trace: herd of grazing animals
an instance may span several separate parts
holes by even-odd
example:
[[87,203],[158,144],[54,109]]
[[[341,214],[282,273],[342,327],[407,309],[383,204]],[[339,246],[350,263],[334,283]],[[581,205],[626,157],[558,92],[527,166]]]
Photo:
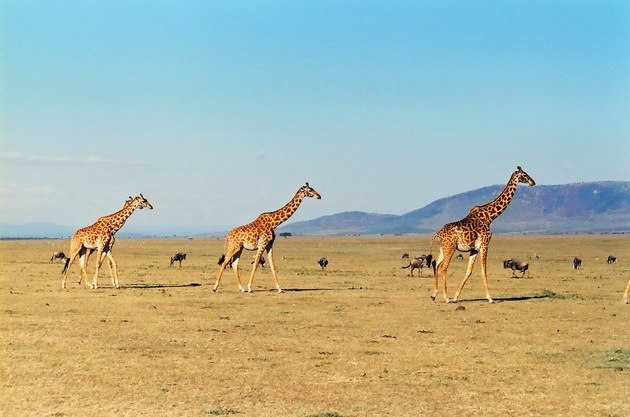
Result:
[[[412,259],[405,253],[402,257],[409,259],[409,265],[402,268],[411,268],[410,277],[415,269],[419,269],[419,276],[424,266],[432,267],[434,280],[432,299],[436,299],[439,281],[441,277],[444,302],[457,302],[462,289],[471,275],[477,256],[481,255],[481,273],[488,302],[493,302],[489,292],[487,273],[487,253],[492,234],[490,224],[503,213],[514,197],[518,184],[524,183],[534,187],[535,181],[519,166],[511,175],[505,187],[495,199],[486,204],[473,206],[467,216],[458,221],[446,224],[431,237],[430,251],[436,238],[439,243],[439,253],[435,261],[431,253]],[[117,266],[112,254],[116,233],[136,209],[153,208],[147,199],[140,194],[125,201],[122,209],[112,214],[101,217],[93,224],[75,231],[71,238],[69,257],[62,252],[55,252],[50,260],[65,259],[63,271],[62,288],[66,288],[67,275],[74,260],[79,257],[80,278],[79,285],[83,280],[93,289],[98,288],[98,273],[103,261],[107,258],[113,288],[119,288]],[[226,266],[233,269],[238,287],[242,293],[246,291],[241,284],[238,268],[238,264],[243,250],[255,251],[252,270],[247,288],[247,292],[252,292],[252,283],[258,265],[264,266],[263,253],[267,254],[276,290],[282,292],[278,281],[273,259],[273,244],[275,240],[275,229],[293,215],[306,197],[321,199],[321,195],[307,183],[300,188],[289,202],[276,211],[262,213],[253,222],[233,228],[226,236],[225,251],[219,259],[219,268],[213,289],[216,293]],[[446,282],[448,266],[456,250],[469,253],[467,270],[453,298],[448,299]],[[530,264],[509,259],[503,262],[504,269],[510,268],[515,277],[514,271],[527,272]],[[86,267],[88,258],[96,250],[96,266],[92,282],[88,284]],[[170,264],[186,260],[186,254],[180,252],[171,257]],[[323,270],[329,263],[325,257],[317,261]],[[623,301],[628,304],[629,280],[623,296]],[[581,266],[581,259],[575,257],[573,261],[574,270]],[[606,261],[610,264],[616,262],[616,257],[610,255]]]

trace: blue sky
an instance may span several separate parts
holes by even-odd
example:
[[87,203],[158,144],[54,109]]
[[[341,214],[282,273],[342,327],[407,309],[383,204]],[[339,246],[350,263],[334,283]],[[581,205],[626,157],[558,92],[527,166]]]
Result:
[[127,196],[143,193],[156,209],[135,214],[128,223],[138,227],[223,230],[251,221],[261,212],[278,209],[307,181],[323,195],[322,201],[307,200],[290,221],[300,221],[349,210],[401,214],[447,196],[493,184],[504,183],[519,164],[541,185],[630,178],[630,3],[626,1],[138,1],[0,1],[0,223],[52,222],[79,228],[120,207]]

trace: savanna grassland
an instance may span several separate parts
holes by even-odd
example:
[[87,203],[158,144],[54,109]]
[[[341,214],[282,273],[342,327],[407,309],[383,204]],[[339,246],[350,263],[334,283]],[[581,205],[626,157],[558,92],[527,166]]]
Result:
[[[367,237],[278,237],[274,250],[282,294],[275,293],[268,265],[256,273],[253,294],[239,293],[231,270],[227,269],[217,293],[211,292],[223,239],[118,239],[114,252],[118,264],[121,289],[111,289],[107,267],[102,267],[97,291],[77,284],[78,266],[73,264],[67,290],[60,289],[62,262],[49,262],[53,251],[68,250],[68,240],[0,241],[0,327],[1,331],[0,416],[73,416],[152,415],[201,416],[224,415],[253,416],[325,416],[513,415],[630,416],[630,307],[620,301],[630,274],[630,240],[624,235],[552,236],[495,236],[491,243],[489,258],[490,292],[497,303],[486,302],[478,265],[456,305],[430,301],[432,281],[426,268],[422,278],[409,278],[402,252],[415,256],[429,251],[427,236]],[[511,257],[530,261],[530,277],[511,278],[511,271],[502,269],[502,260]],[[466,261],[454,259],[449,269],[449,292],[452,296],[465,271]],[[240,266],[245,285],[249,276],[251,253],[245,253]],[[170,256],[179,251],[188,253],[181,267],[169,265]],[[325,271],[315,263],[323,255],[331,262]],[[571,268],[574,255],[583,259],[581,270]],[[606,264],[609,253],[618,257],[617,263]]]

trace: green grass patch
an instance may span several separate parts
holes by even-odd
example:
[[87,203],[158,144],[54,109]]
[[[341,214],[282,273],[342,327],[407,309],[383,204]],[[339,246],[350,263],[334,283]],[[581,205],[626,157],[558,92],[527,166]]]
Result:
[[612,351],[607,351],[594,354],[590,357],[590,360],[596,367],[606,369],[613,369],[619,371],[630,370],[630,349],[617,349]]

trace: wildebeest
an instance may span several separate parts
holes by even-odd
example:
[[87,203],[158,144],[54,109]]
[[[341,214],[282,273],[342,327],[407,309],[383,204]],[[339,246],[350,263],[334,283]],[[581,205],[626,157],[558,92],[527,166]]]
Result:
[[582,260],[580,258],[576,257],[574,257],[573,262],[573,268],[576,269],[580,268],[582,263]]
[[504,269],[508,269],[508,268],[512,270],[512,277],[516,277],[515,271],[517,270],[521,272],[522,272],[521,278],[522,277],[523,277],[525,273],[526,272],[527,272],[529,277],[529,269],[528,271],[529,266],[528,262],[522,262],[512,259],[508,259],[503,261],[503,265]]
[[[265,260],[263,257],[261,257],[259,263],[261,267],[264,267],[266,261]],[[251,264],[255,263],[253,262],[255,261],[251,261]]]
[[326,269],[327,266],[329,262],[325,257],[321,257],[317,262],[322,269]]
[[421,255],[414,258],[410,258],[408,253],[404,253],[402,256],[402,259],[409,259],[409,264],[400,268],[411,268],[409,276],[413,277],[413,273],[414,269],[419,269],[419,277],[423,276],[422,275],[422,268],[426,266],[430,267],[432,259],[432,255]]
[[616,262],[617,258],[615,256],[611,255],[609,255],[607,259],[607,263],[610,264]]
[[170,265],[174,264],[173,263],[178,261],[179,263],[179,267],[181,267],[181,262],[186,259],[186,253],[183,253],[179,252],[172,256],[170,260]]
[[52,256],[50,260],[52,262],[55,260],[59,259],[63,260],[67,259],[67,256],[61,251],[57,252],[55,252]]

